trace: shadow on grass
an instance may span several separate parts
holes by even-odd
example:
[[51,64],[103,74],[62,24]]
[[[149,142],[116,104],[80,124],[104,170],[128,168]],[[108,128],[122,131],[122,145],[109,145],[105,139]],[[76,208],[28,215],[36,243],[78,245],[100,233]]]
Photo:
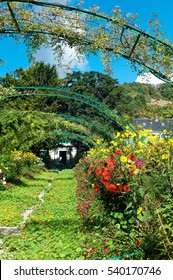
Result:
[[73,175],[72,177],[61,177],[55,178],[55,182],[57,179],[59,181],[68,180],[72,180],[73,179]]
[[45,231],[48,229],[53,232],[58,230],[61,231],[64,229],[68,234],[71,230],[72,232],[75,228],[78,231],[80,227],[81,229],[80,220],[76,219],[63,219],[59,218],[61,219],[54,219],[49,221],[39,220],[41,221],[36,221],[31,219],[26,223],[26,227],[25,229],[28,233],[31,232],[33,233],[35,231]]

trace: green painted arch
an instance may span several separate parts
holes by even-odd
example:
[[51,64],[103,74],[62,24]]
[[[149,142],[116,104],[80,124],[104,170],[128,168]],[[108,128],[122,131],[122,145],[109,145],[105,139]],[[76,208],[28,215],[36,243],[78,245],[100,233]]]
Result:
[[[1,34],[8,34],[10,35],[15,34],[19,34],[23,35],[24,33],[30,36],[35,34],[56,35],[56,33],[46,32],[46,30],[27,30],[25,31],[23,27],[20,23],[16,18],[12,8],[11,3],[19,4],[24,5],[29,5],[35,7],[41,7],[45,8],[54,9],[58,8],[69,12],[73,12],[80,15],[81,14],[87,16],[85,17],[93,18],[96,20],[101,20],[107,23],[110,23],[117,26],[121,29],[121,33],[118,39],[121,42],[122,50],[116,50],[112,47],[107,45],[105,49],[110,52],[115,53],[134,63],[138,65],[142,65],[158,78],[164,81],[173,85],[173,82],[169,78],[169,77],[162,73],[161,69],[154,68],[152,64],[146,63],[140,59],[133,57],[134,52],[138,45],[141,39],[151,42],[150,48],[151,53],[155,51],[154,45],[152,47],[152,42],[157,43],[157,46],[162,48],[162,52],[160,52],[160,56],[164,50],[168,50],[173,57],[173,46],[160,39],[157,38],[148,33],[141,30],[124,22],[123,25],[120,25],[118,20],[115,19],[103,14],[94,12],[76,7],[69,6],[49,1],[45,2],[46,1],[22,0],[1,0],[1,5],[6,4],[8,9],[9,9],[14,28],[9,28],[5,25],[0,31]],[[122,39],[125,37],[127,32],[134,34],[134,38],[133,43],[129,48],[129,52],[127,54],[126,49],[128,48],[128,44],[125,45],[126,41]],[[83,44],[90,45],[94,44],[94,41],[87,38],[83,38]],[[62,39],[67,39],[68,37],[63,34],[59,35]],[[77,40],[81,42],[81,38]],[[102,49],[102,46],[98,47],[98,48]],[[102,26],[103,29],[107,27]],[[71,39],[69,35],[70,40]]]
[[97,101],[85,95],[77,93],[76,92],[64,89],[52,87],[26,87],[22,86],[24,87],[14,87],[14,89],[39,89],[44,91],[48,90],[53,91],[60,91],[67,94],[67,93],[70,95],[64,95],[57,93],[28,93],[30,94],[25,93],[12,95],[1,97],[1,101],[5,100],[5,99],[18,97],[29,96],[37,96],[60,97],[74,100],[79,102],[84,103],[92,107],[108,116],[111,120],[115,121],[116,124],[125,130],[127,126],[133,133],[137,134],[137,133],[134,128],[121,117],[113,111],[108,108],[108,107]]
[[90,122],[85,119],[77,117],[75,117],[71,115],[63,114],[56,114],[56,115],[61,117],[61,116],[66,119],[69,120],[71,120],[78,123],[81,123],[82,125],[92,127],[99,131],[104,135],[106,135],[109,139],[114,141],[115,139],[111,134],[102,128],[98,125],[97,125],[94,123]]

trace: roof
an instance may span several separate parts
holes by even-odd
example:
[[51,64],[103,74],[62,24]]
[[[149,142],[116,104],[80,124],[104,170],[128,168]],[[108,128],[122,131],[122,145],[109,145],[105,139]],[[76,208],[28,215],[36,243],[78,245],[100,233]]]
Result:
[[140,125],[145,129],[150,129],[155,133],[162,131],[165,129],[168,131],[173,131],[173,118],[164,119],[162,118],[151,119],[145,118],[137,118],[133,120],[133,123],[136,124]]

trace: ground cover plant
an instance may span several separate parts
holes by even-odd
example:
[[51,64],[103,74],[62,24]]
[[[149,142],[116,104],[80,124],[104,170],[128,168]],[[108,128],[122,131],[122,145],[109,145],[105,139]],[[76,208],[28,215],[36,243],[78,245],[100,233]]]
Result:
[[[3,241],[6,247],[6,255],[4,254],[3,258],[22,259],[84,259],[83,241],[85,238],[82,231],[82,224],[79,220],[79,215],[77,211],[76,190],[76,182],[73,176],[73,170],[65,170],[60,172],[52,182],[52,185],[46,191],[44,197],[44,202],[32,213],[20,235],[4,236]],[[48,174],[51,174],[50,170]]]
[[[125,132],[116,134],[115,140],[109,146],[98,141],[98,148],[90,150],[76,168],[75,172],[78,183],[77,193],[78,199],[78,209],[86,230],[90,230],[91,225],[93,225],[93,231],[99,228],[99,232],[104,232],[104,237],[100,233],[98,238],[100,242],[104,244],[104,252],[111,253],[113,258],[121,258],[148,259],[172,259],[173,246],[172,209],[172,204],[173,192],[172,187],[173,172],[172,168],[173,160],[173,140],[169,134],[165,131],[164,138],[151,135],[151,131],[140,131],[136,134],[127,130]],[[98,257],[100,246],[94,247],[95,257]],[[86,257],[92,259],[94,256],[87,251]],[[87,240],[89,246],[91,238]]]
[[23,177],[19,185],[13,185],[13,187],[9,188],[4,191],[1,191],[0,200],[0,226],[16,226],[21,222],[23,221],[22,213],[26,210],[35,205],[39,202],[38,197],[41,191],[46,190],[47,185],[47,181],[51,179],[53,175],[49,172],[45,172],[45,171],[38,174],[35,174],[34,178],[30,179]]

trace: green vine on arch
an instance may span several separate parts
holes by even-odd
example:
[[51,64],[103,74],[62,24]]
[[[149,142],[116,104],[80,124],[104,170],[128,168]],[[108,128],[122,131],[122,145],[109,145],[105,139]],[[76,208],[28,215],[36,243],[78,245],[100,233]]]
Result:
[[92,128],[92,127],[100,132],[101,134],[106,136],[111,140],[115,141],[115,139],[112,135],[102,128],[101,129],[100,125],[97,124],[97,126],[95,123],[87,121],[87,120],[82,118],[76,117],[66,114],[56,114],[57,116],[61,116],[66,119],[68,120],[72,120],[71,121],[79,123],[85,126],[88,126]]
[[[58,97],[58,96],[63,98],[72,99],[79,102],[84,103],[94,108],[103,114],[107,116],[116,123],[119,128],[121,127],[121,128],[125,130],[127,126],[132,132],[136,133],[136,132],[134,128],[115,112],[110,109],[106,106],[92,98],[86,95],[77,93],[76,92],[60,88],[50,87],[39,87],[31,86],[33,87],[27,86],[23,86],[21,87],[15,87],[12,90],[12,94],[10,94],[10,90],[8,89],[5,91],[9,94],[5,96],[1,95],[1,101],[5,100],[5,99],[17,97],[30,96],[51,96]],[[26,90],[26,89],[31,90],[40,90],[47,91],[47,90],[54,91],[59,91],[66,94],[66,95],[58,93],[40,93],[36,92],[28,93],[23,93],[17,94],[19,93],[14,93],[14,89]]]

